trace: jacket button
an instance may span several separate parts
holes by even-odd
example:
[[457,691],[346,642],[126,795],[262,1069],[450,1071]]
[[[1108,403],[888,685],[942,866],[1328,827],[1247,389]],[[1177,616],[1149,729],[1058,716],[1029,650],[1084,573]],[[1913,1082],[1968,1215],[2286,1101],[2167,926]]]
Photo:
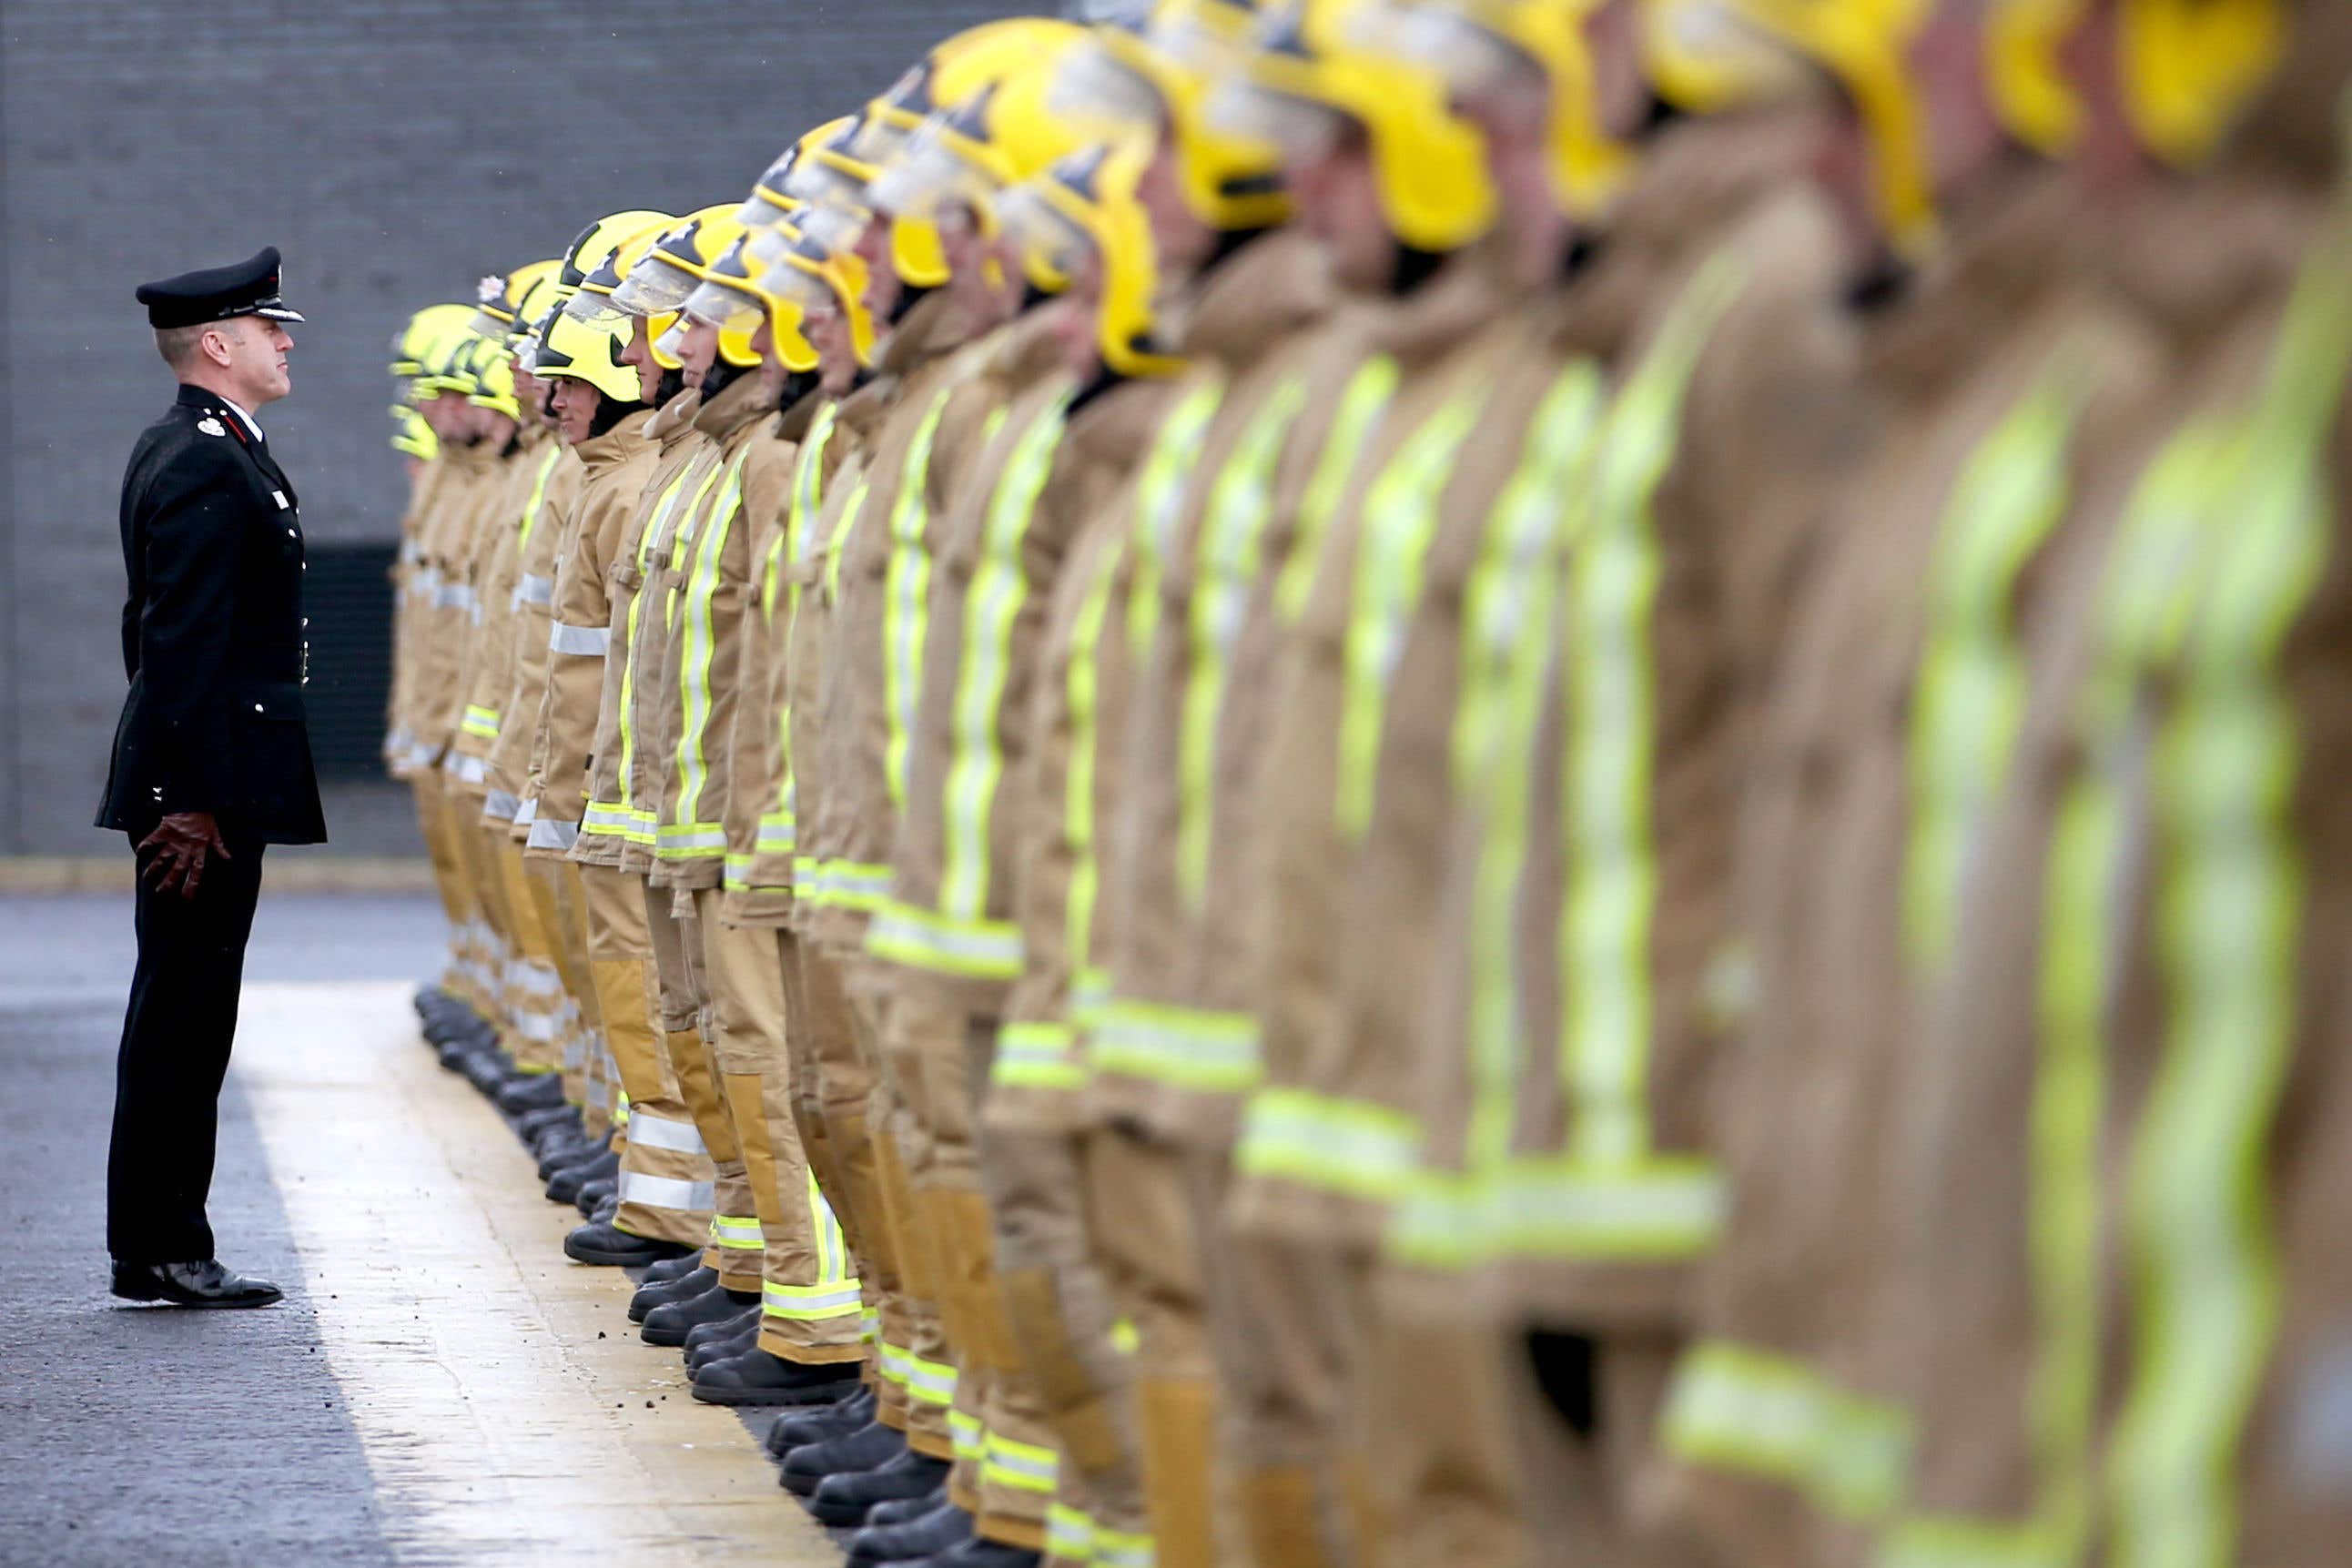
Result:
[[253,706],[253,710],[257,713],[261,713],[265,712],[263,705],[257,703]]

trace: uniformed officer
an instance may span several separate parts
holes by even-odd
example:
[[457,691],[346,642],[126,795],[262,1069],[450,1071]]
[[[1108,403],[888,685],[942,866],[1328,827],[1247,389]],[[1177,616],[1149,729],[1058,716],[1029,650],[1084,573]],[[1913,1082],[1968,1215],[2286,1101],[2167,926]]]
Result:
[[277,1286],[235,1274],[217,1262],[205,1207],[215,1162],[215,1100],[226,1069],[265,844],[322,842],[325,833],[300,694],[306,658],[300,602],[303,543],[292,486],[270,453],[254,411],[289,393],[288,324],[304,320],[279,298],[279,253],[267,247],[247,261],[141,286],[159,349],[180,382],[175,404],[139,437],[123,482],[120,516],[129,588],[121,631],[129,686],[97,826],[125,831],[135,847],[138,957],[121,1038],[110,1167],[108,1239],[116,1296],[197,1307],[253,1307],[280,1300]]

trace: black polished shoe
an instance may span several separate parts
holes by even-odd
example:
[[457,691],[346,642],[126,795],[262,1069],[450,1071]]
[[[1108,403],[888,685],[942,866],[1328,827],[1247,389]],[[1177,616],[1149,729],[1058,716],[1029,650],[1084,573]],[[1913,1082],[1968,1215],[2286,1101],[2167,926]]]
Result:
[[[681,1270],[674,1265],[659,1265],[648,1270],[645,1281],[640,1283],[626,1311],[631,1322],[642,1323],[652,1308],[691,1299],[717,1287],[719,1279],[717,1271],[699,1261],[700,1253],[693,1254],[697,1261]],[[665,1279],[656,1280],[655,1273],[664,1267],[671,1270]]]
[[865,1387],[832,1405],[809,1412],[791,1411],[775,1417],[763,1441],[769,1457],[780,1460],[797,1448],[841,1436],[874,1421],[877,1403],[872,1389]]
[[[866,1527],[859,1529],[847,1544],[847,1562],[852,1564],[904,1563],[929,1558],[956,1549],[973,1538],[973,1520],[969,1513],[946,1500],[944,1490],[919,1498],[877,1504],[868,1513]],[[894,1513],[906,1506],[922,1510],[913,1519],[882,1519],[886,1510]]]
[[695,1375],[689,1392],[700,1402],[728,1406],[764,1406],[829,1403],[845,1397],[858,1387],[862,1364],[853,1361],[814,1365],[789,1362],[755,1347],[745,1354],[706,1366]]
[[557,1109],[564,1104],[562,1074],[551,1071],[538,1072],[520,1072],[500,1086],[495,1097],[499,1109],[509,1115],[520,1116],[530,1113]]
[[113,1261],[110,1291],[117,1297],[134,1301],[162,1301],[179,1307],[218,1309],[267,1307],[282,1300],[283,1292],[275,1284],[237,1275],[215,1260],[145,1264]]
[[1042,1562],[1042,1553],[975,1537],[926,1561],[926,1568],[1037,1568]]
[[718,1285],[692,1298],[672,1301],[649,1311],[641,1327],[641,1336],[646,1343],[676,1348],[684,1347],[688,1332],[698,1325],[738,1318],[747,1310],[756,1310],[761,1297],[755,1292],[737,1291]]
[[617,1176],[611,1178],[599,1178],[584,1183],[574,1201],[574,1207],[584,1218],[593,1218],[608,1201],[617,1206]]
[[690,1332],[685,1352],[685,1364],[691,1376],[714,1364],[744,1355],[758,1348],[761,1329],[760,1315],[755,1310],[744,1318],[725,1323],[702,1325]]
[[870,1508],[880,1501],[928,1495],[945,1486],[950,1465],[909,1449],[882,1466],[866,1470],[835,1474],[824,1479],[807,1499],[808,1511],[820,1522],[838,1529],[862,1525]]
[[560,1168],[547,1182],[544,1194],[551,1201],[569,1204],[576,1201],[582,1186],[591,1180],[616,1178],[619,1169],[619,1155],[607,1149],[580,1163]]
[[593,1223],[574,1228],[564,1239],[564,1252],[575,1260],[593,1265],[624,1267],[639,1266],[698,1251],[699,1248],[640,1237],[608,1223]]
[[813,1493],[823,1479],[834,1474],[868,1470],[910,1452],[902,1434],[876,1421],[835,1437],[797,1448],[782,1462],[779,1485],[802,1496]]

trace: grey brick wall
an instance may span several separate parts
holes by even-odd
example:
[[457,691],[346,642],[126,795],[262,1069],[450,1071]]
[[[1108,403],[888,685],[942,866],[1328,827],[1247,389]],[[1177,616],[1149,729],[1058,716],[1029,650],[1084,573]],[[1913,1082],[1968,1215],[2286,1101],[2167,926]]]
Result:
[[[600,213],[637,205],[679,211],[738,196],[789,136],[856,106],[937,38],[986,17],[1053,9],[1048,0],[654,0],[632,5],[563,0],[0,0],[0,854],[107,852],[109,841],[90,827],[122,685],[114,629],[123,590],[115,516],[121,465],[136,432],[168,402],[172,389],[131,292],[141,279],[242,257],[267,242],[285,252],[287,296],[311,319],[298,333],[295,395],[263,417],[301,493],[306,529],[322,540],[392,536],[404,487],[387,438],[383,347],[407,311],[437,297],[466,300],[483,271],[550,255]],[[400,812],[353,810],[337,849],[383,854],[414,848]]]

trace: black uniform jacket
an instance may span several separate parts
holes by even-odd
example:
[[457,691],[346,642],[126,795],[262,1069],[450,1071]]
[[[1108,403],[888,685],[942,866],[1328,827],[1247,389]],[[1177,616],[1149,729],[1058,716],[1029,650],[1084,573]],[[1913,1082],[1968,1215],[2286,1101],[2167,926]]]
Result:
[[303,543],[294,491],[265,445],[222,399],[184,384],[171,411],[140,435],[124,478],[119,519],[130,588],[121,626],[128,689],[98,825],[143,834],[163,813],[212,811],[226,831],[265,842],[311,843],[325,838],[304,707]]

